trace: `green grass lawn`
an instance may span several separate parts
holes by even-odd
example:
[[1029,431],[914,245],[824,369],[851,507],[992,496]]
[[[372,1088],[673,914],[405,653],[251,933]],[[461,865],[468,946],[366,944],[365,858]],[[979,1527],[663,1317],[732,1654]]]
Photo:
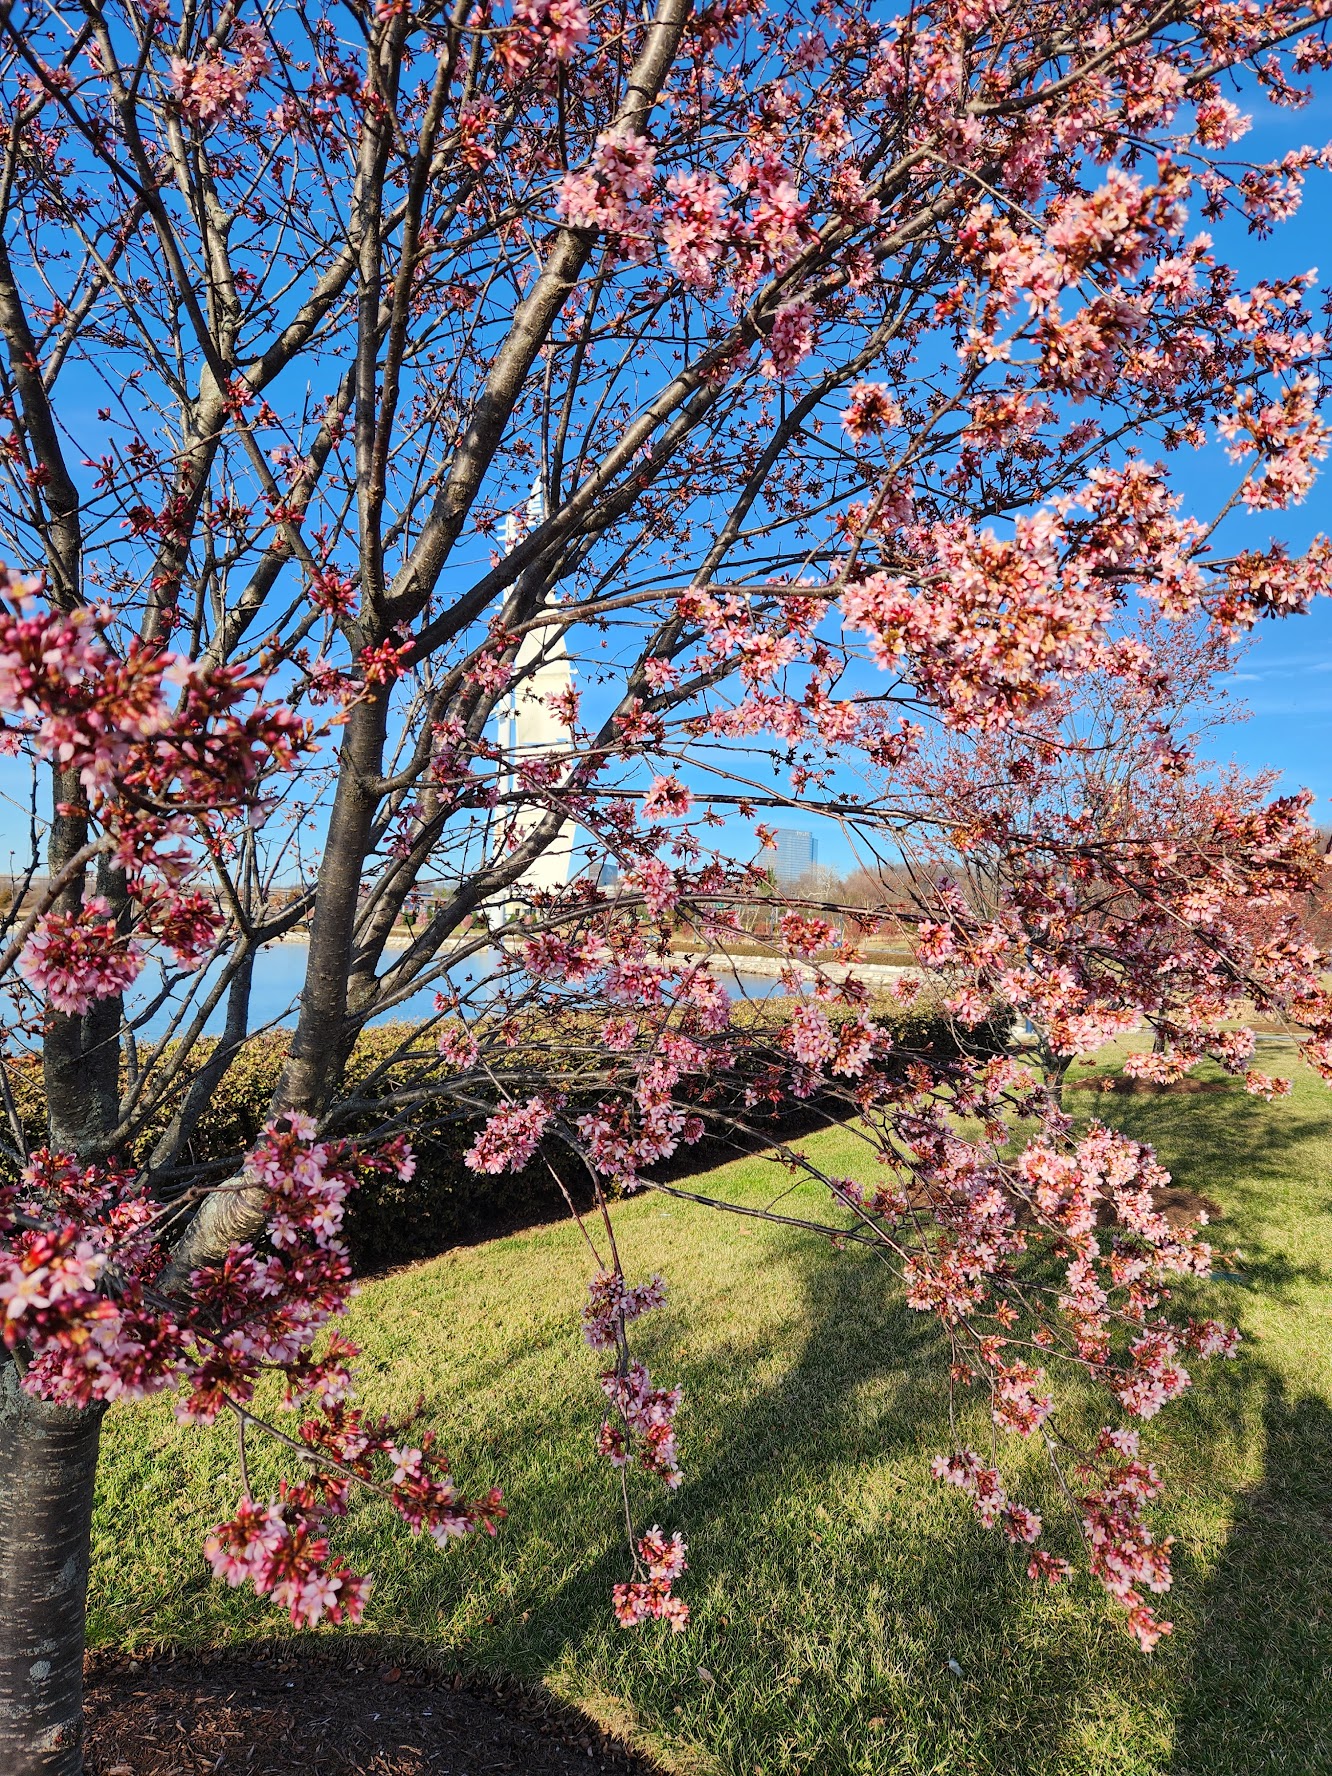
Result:
[[[860,1249],[834,1254],[808,1236],[647,1195],[620,1207],[617,1228],[629,1275],[660,1269],[671,1306],[643,1322],[639,1344],[656,1373],[686,1385],[680,1437],[687,1482],[674,1497],[644,1481],[637,1495],[640,1520],[686,1531],[691,1631],[620,1631],[609,1612],[609,1586],[626,1571],[614,1477],[591,1451],[600,1395],[576,1325],[588,1267],[577,1231],[564,1224],[469,1248],[364,1287],[353,1317],[367,1404],[404,1409],[422,1392],[466,1485],[502,1484],[511,1514],[497,1539],[443,1553],[411,1540],[378,1503],[357,1508],[341,1539],[349,1558],[377,1575],[364,1628],[317,1637],[461,1671],[539,1678],[681,1772],[1039,1776],[1308,1776],[1332,1769],[1332,1216],[1332,1097],[1305,1074],[1291,1099],[1270,1107],[1239,1092],[1144,1099],[1073,1094],[1069,1102],[1154,1142],[1178,1179],[1224,1205],[1218,1240],[1242,1248],[1241,1275],[1206,1286],[1209,1309],[1242,1324],[1246,1340],[1238,1362],[1199,1366],[1195,1390],[1147,1428],[1171,1491],[1159,1524],[1177,1537],[1173,1635],[1151,1659],[1137,1653],[1114,1606],[1087,1580],[1037,1593],[1000,1537],[980,1530],[957,1494],[928,1478],[928,1458],[951,1445],[933,1323],[902,1308],[884,1268]],[[91,1604],[93,1644],[194,1646],[283,1636],[285,1621],[260,1601],[210,1582],[199,1543],[236,1493],[234,1439],[178,1429],[165,1402],[113,1412],[107,1423]],[[782,1186],[782,1174],[757,1159],[725,1167],[699,1187],[757,1203]],[[809,1137],[826,1163],[846,1170],[857,1148],[845,1130]],[[1033,1453],[1012,1442],[1013,1467],[1029,1466],[1028,1502],[1052,1507]],[[818,1196],[803,1190],[786,1205],[818,1211]]]

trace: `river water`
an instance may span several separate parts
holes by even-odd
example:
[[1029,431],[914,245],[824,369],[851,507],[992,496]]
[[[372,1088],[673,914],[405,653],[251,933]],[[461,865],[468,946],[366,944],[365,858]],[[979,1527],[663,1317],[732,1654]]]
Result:
[[[288,1026],[296,1022],[299,996],[304,984],[308,947],[303,943],[276,943],[266,946],[256,959],[251,997],[249,1023],[252,1030],[269,1025]],[[495,951],[481,951],[455,964],[448,974],[453,986],[474,1004],[481,1005],[496,990],[488,983],[500,959]],[[435,981],[371,1022],[380,1023],[423,1019],[433,1015],[435,998],[443,983]],[[779,979],[725,972],[720,978],[732,998],[764,999],[782,991]],[[161,975],[155,963],[148,962],[127,998],[130,1012],[146,1007],[161,989]],[[140,1037],[155,1038],[167,1032],[172,1008],[162,1007],[140,1028]],[[205,1035],[220,1035],[225,1021],[225,998],[206,1024]]]

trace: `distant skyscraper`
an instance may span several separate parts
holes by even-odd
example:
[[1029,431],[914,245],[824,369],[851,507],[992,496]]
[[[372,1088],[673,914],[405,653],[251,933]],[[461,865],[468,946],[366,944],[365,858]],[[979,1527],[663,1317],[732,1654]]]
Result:
[[776,829],[776,854],[774,873],[779,885],[790,885],[796,883],[812,871],[817,861],[817,840],[808,830]]

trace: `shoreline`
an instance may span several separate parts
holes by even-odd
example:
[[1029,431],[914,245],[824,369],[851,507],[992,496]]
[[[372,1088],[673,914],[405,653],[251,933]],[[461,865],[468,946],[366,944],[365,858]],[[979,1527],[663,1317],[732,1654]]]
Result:
[[776,957],[731,957],[719,952],[712,952],[703,957],[708,967],[716,973],[735,976],[748,975],[777,979],[789,968],[794,969],[802,980],[826,979],[841,983],[851,974],[868,985],[891,986],[904,976],[920,972],[913,967],[893,964],[831,962],[819,965],[799,960],[789,961]]
[[[309,947],[310,935],[307,931],[268,939],[259,947],[263,950],[287,947]],[[395,932],[386,940],[385,949],[406,949],[415,940],[406,934]],[[468,948],[473,944],[473,938],[450,938],[439,945],[439,951]]]
[[[720,951],[702,952],[674,952],[677,960],[701,961],[716,974],[738,978],[746,975],[764,979],[779,979],[786,968],[794,969],[802,981],[824,978],[834,982],[843,982],[851,974],[868,986],[890,987],[905,976],[920,974],[919,967],[904,964],[828,962],[820,965],[800,959],[790,961],[774,956],[730,955]],[[309,946],[309,933],[291,934],[266,941],[262,949]],[[476,940],[470,937],[449,939],[440,945],[440,954],[472,948]],[[386,942],[385,949],[405,950],[413,940],[408,935],[395,933]],[[476,953],[480,954],[486,947],[503,947],[499,934],[492,934],[491,945],[481,944]]]

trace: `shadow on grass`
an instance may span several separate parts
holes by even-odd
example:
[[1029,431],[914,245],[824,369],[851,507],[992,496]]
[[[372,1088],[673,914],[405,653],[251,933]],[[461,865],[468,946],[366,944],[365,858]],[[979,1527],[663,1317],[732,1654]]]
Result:
[[[725,1771],[816,1771],[845,1776],[961,1769],[988,1776],[1299,1776],[1332,1769],[1332,1692],[1318,1694],[1332,1667],[1332,1643],[1320,1612],[1332,1593],[1328,1476],[1332,1474],[1332,1413],[1319,1401],[1289,1403],[1260,1363],[1219,1366],[1179,1411],[1205,1445],[1250,1446],[1265,1433],[1268,1478],[1243,1500],[1221,1562],[1206,1579],[1192,1576],[1182,1547],[1173,1609],[1181,1631],[1156,1662],[1140,1660],[1112,1611],[1081,1582],[1070,1612],[1028,1585],[1020,1558],[940,1488],[941,1508],[923,1479],[928,1456],[951,1447],[942,1340],[932,1319],[907,1310],[889,1273],[863,1252],[830,1255],[793,1234],[755,1250],[755,1298],[785,1288],[802,1330],[792,1358],[757,1318],[685,1376],[689,1405],[684,1425],[686,1482],[673,1500],[651,1486],[635,1488],[642,1526],[660,1517],[689,1536],[691,1569],[683,1588],[695,1613],[688,1636],[623,1634],[609,1622],[610,1587],[627,1573],[623,1544],[544,1570],[534,1548],[515,1552],[523,1579],[508,1608],[458,1607],[486,1583],[487,1550],[459,1552],[435,1584],[442,1632],[432,1638],[420,1593],[401,1618],[409,1632],[377,1642],[381,1655],[479,1673],[511,1672],[529,1680],[571,1666],[675,1746],[700,1748]],[[515,1441],[537,1430],[535,1410],[509,1425]],[[590,1460],[579,1472],[595,1485],[605,1479]]]
[[[1290,1401],[1257,1360],[1224,1366],[1177,1413],[1196,1420],[1195,1447],[1267,1445],[1266,1479],[1239,1501],[1232,1533],[1213,1571],[1199,1578],[1180,1549],[1176,1638],[1154,1662],[1139,1659],[1114,1617],[1083,1581],[1071,1603],[1032,1594],[1020,1556],[972,1522],[961,1502],[921,1481],[929,1455],[951,1447],[943,1343],[932,1318],[909,1312],[887,1270],[861,1251],[833,1256],[801,1235],[755,1238],[752,1269],[742,1273],[756,1312],[731,1311],[732,1335],[692,1369],[643,1342],[655,1371],[686,1383],[685,1484],[673,1500],[651,1484],[635,1488],[640,1527],[660,1518],[690,1538],[690,1634],[623,1634],[609,1617],[610,1586],[626,1576],[626,1549],[613,1539],[602,1553],[570,1542],[598,1518],[585,1493],[594,1486],[608,1524],[615,1507],[608,1474],[590,1453],[595,1391],[588,1369],[588,1440],[557,1447],[498,1544],[458,1549],[444,1565],[394,1554],[394,1634],[346,1636],[355,1654],[474,1673],[569,1676],[625,1706],[628,1720],[711,1757],[720,1771],[870,1776],[951,1770],[990,1776],[1332,1776],[1332,1638],[1322,1612],[1332,1601],[1332,1413],[1318,1400]],[[1243,1240],[1251,1280],[1271,1292],[1321,1274],[1255,1247],[1265,1196],[1310,1175],[1299,1144],[1328,1138],[1328,1121],[1289,1109],[1276,1118],[1258,1101],[1240,1094],[1106,1103],[1106,1120],[1155,1145],[1181,1183],[1228,1200],[1221,1242]],[[551,1436],[549,1402],[515,1395],[505,1437],[520,1449]],[[542,1494],[565,1493],[558,1516],[546,1515]],[[479,1386],[501,1382],[498,1366],[478,1375]]]
[[[761,1336],[734,1336],[710,1352],[707,1364],[683,1368],[687,1405],[683,1428],[685,1483],[672,1499],[648,1482],[634,1487],[637,1508],[651,1516],[662,1512],[690,1534],[692,1566],[718,1587],[743,1596],[748,1579],[762,1566],[771,1581],[782,1568],[819,1564],[818,1548],[832,1537],[816,1506],[840,1508],[842,1501],[829,1491],[829,1474],[948,1442],[944,1346],[932,1319],[906,1310],[888,1272],[856,1252],[833,1258],[796,1237],[776,1240],[764,1255],[763,1270],[788,1275],[805,1311],[805,1334],[797,1356],[767,1385],[757,1378],[775,1354]],[[588,1628],[605,1621],[610,1585],[625,1575],[625,1549],[615,1542],[599,1560],[581,1568],[542,1603],[540,1624],[534,1615],[529,1649],[548,1662]],[[756,1292],[773,1288],[772,1274],[753,1278]],[[665,1359],[662,1372],[681,1379],[679,1365]],[[523,1436],[522,1425],[512,1424],[509,1435]]]
[[[1012,1776],[1091,1769],[1094,1756],[1067,1728],[1069,1707],[1082,1708],[1088,1667],[1074,1645],[1039,1627],[1022,1564],[1001,1539],[964,1521],[925,1537],[915,1523],[894,1550],[892,1520],[844,1535],[836,1560],[819,1573],[823,1636],[835,1655],[823,1671],[808,1647],[797,1690],[752,1700],[731,1762],[745,1771],[799,1724],[802,1753],[820,1770],[910,1771],[954,1767]],[[1205,1579],[1190,1575],[1188,1550],[1180,1548],[1177,1612],[1189,1648],[1163,1688],[1135,1652],[1111,1651],[1096,1688],[1114,1668],[1118,1708],[1153,1693],[1163,1730],[1173,1715],[1173,1749],[1159,1764],[1148,1749],[1149,1730],[1120,1764],[1104,1746],[1094,1768],[1174,1776],[1332,1776],[1332,1409],[1318,1396],[1292,1397],[1261,1360],[1213,1367],[1187,1408],[1213,1446],[1253,1444],[1260,1408],[1264,1479],[1238,1498],[1225,1548]],[[822,1486],[831,1505],[850,1464],[924,1460],[953,1443],[946,1410],[942,1347],[932,1319],[909,1312],[879,1266],[854,1256],[802,1265],[811,1325],[801,1356],[777,1385],[752,1399],[721,1452],[683,1491],[681,1517],[699,1533],[702,1562],[735,1562],[750,1547],[757,1567],[775,1570],[764,1540],[743,1534],[746,1519],[777,1535],[794,1496]],[[1245,1182],[1261,1192],[1264,1175],[1289,1181],[1289,1155],[1311,1132],[1326,1137],[1325,1121],[1292,1118],[1292,1127],[1244,1154]],[[857,1627],[838,1587],[854,1587],[864,1635],[883,1634],[885,1657],[879,1669],[833,1673]],[[1282,1266],[1274,1254],[1245,1266],[1265,1290],[1324,1275],[1315,1267]],[[791,1607],[815,1597],[799,1576],[800,1556],[787,1554]],[[1254,1130],[1247,1106],[1239,1106],[1228,1132]],[[1098,1600],[1093,1606],[1113,1641],[1119,1623]],[[889,1717],[878,1739],[866,1732],[867,1716]],[[963,1683],[943,1670],[954,1654],[963,1666]],[[743,1596],[744,1572],[734,1567],[729,1577]],[[895,1666],[903,1683],[885,1683],[883,1673]],[[861,1389],[874,1382],[868,1414]]]
[[637,1488],[643,1525],[658,1515],[689,1537],[691,1572],[683,1588],[695,1613],[687,1637],[625,1635],[607,1626],[610,1588],[626,1575],[626,1550],[616,1543],[532,1601],[531,1621],[518,1641],[510,1620],[473,1634],[467,1652],[484,1669],[551,1670],[573,1657],[640,1715],[714,1758],[725,1772],[911,1773],[955,1768],[995,1776],[1063,1771],[1059,1745],[1079,1660],[1052,1623],[1031,1628],[1041,1602],[1025,1575],[1025,1557],[977,1525],[961,1502],[926,1479],[928,1457],[953,1447],[946,1391],[947,1348],[932,1317],[908,1310],[888,1270],[859,1251],[831,1257],[793,1236],[768,1247],[768,1264],[796,1290],[805,1331],[795,1357],[768,1383],[761,1374],[772,1353],[758,1340],[733,1339],[701,1373],[686,1377],[692,1409],[685,1427],[685,1483],[674,1500]]
[[1306,1397],[1290,1402],[1278,1383],[1269,1383],[1265,1405],[1266,1456],[1264,1479],[1238,1501],[1233,1527],[1215,1569],[1204,1584],[1191,1634],[1195,1651],[1181,1693],[1170,1776],[1312,1776],[1332,1770],[1332,1413],[1321,1399]]
[[1098,1117],[1130,1137],[1151,1144],[1177,1184],[1209,1197],[1221,1194],[1229,1199],[1224,1220],[1218,1226],[1212,1243],[1222,1247],[1235,1240],[1244,1246],[1244,1280],[1282,1300],[1295,1284],[1332,1285],[1332,1273],[1325,1264],[1295,1262],[1286,1254],[1262,1243],[1273,1194],[1285,1195],[1295,1182],[1307,1203],[1310,1154],[1299,1151],[1311,1143],[1327,1143],[1330,1125],[1326,1114],[1300,1113],[1293,1105],[1283,1104],[1278,1115],[1267,1104],[1236,1086],[1233,1091],[1207,1098],[1107,1099],[1093,1108]]
[[[703,1448],[686,1429],[686,1483],[668,1515],[689,1534],[696,1618],[690,1648],[666,1648],[647,1682],[624,1646],[609,1655],[616,1687],[660,1720],[673,1693],[683,1697],[679,1729],[734,1769],[911,1772],[949,1767],[1013,1776],[1092,1770],[1164,1776],[1294,1776],[1332,1769],[1332,1549],[1332,1413],[1316,1398],[1291,1403],[1260,1362],[1222,1366],[1180,1411],[1195,1418],[1201,1444],[1253,1447],[1262,1419],[1267,1479],[1240,1501],[1233,1531],[1215,1571],[1191,1580],[1182,1547],[1175,1610],[1184,1641],[1168,1672],[1117,1646],[1115,1612],[1092,1605],[1104,1628],[1066,1631],[1042,1620],[1021,1566],[1001,1538],[920,1505],[919,1477],[930,1454],[951,1447],[941,1340],[932,1320],[907,1311],[890,1276],[861,1253],[829,1256],[795,1237],[769,1247],[768,1262],[799,1290],[805,1333],[796,1359],[766,1385],[757,1373],[769,1353],[739,1337],[688,1383],[693,1414],[711,1421]],[[1114,1123],[1157,1147],[1182,1184],[1225,1193],[1231,1211],[1220,1240],[1244,1238],[1248,1279],[1269,1294],[1327,1278],[1324,1270],[1254,1246],[1266,1195],[1308,1170],[1297,1149],[1328,1134],[1326,1118],[1271,1111],[1241,1094],[1184,1102],[1115,1103]],[[528,1651],[550,1661],[597,1636],[609,1586],[623,1574],[624,1550],[614,1547],[544,1603]],[[746,1692],[728,1720],[722,1695],[691,1699],[688,1678],[697,1661]],[[906,1463],[906,1511],[896,1518],[883,1470]],[[1139,1706],[1142,1736],[1120,1753],[1113,1741]],[[1070,1713],[1105,1704],[1104,1721],[1069,1730]],[[881,1512],[844,1506],[873,1481]],[[723,1604],[748,1620],[716,1633]],[[1091,1701],[1086,1688],[1089,1656],[1099,1670]]]

